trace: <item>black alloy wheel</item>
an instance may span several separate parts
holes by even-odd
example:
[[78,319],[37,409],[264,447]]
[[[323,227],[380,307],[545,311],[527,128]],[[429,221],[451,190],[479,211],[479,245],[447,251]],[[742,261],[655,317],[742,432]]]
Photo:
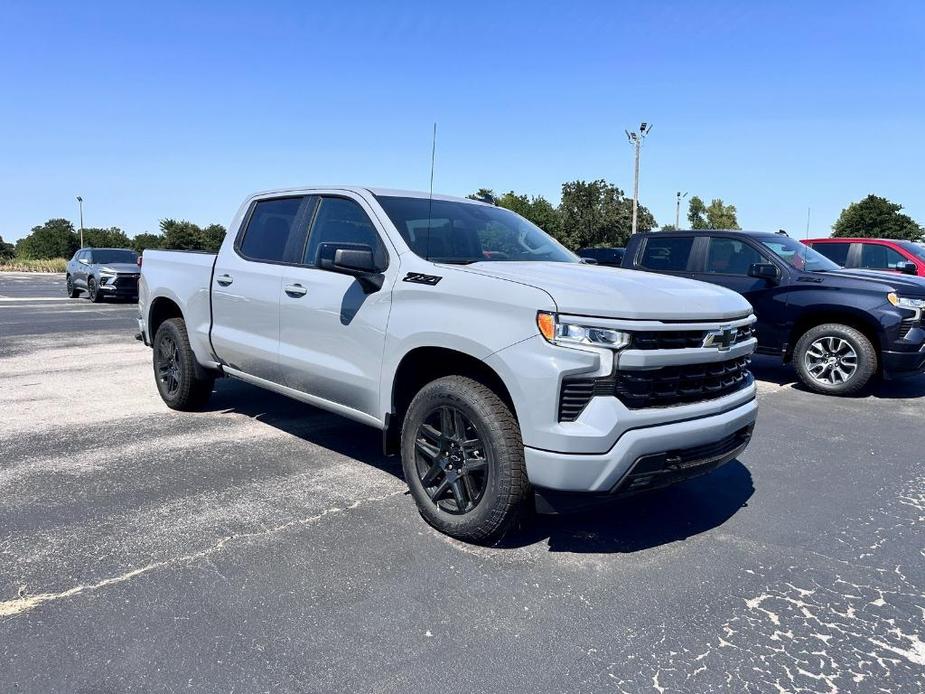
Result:
[[181,365],[179,348],[173,338],[165,335],[158,344],[156,354],[156,366],[157,376],[162,385],[163,390],[168,397],[174,397],[179,390],[181,381]]
[[475,508],[482,499],[487,485],[490,463],[490,457],[478,431],[475,426],[459,408],[444,404],[428,414],[418,429],[415,439],[416,467],[423,488],[435,505],[450,514],[464,514]]

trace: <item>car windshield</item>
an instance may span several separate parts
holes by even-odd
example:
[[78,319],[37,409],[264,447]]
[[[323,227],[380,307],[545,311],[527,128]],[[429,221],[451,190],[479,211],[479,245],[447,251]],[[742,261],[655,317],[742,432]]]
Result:
[[925,260],[925,245],[908,241],[903,241],[898,244],[905,250],[919,259]]
[[137,263],[137,254],[133,251],[129,250],[109,249],[102,249],[92,251],[92,258],[94,263],[100,264],[123,263]]
[[810,272],[830,271],[842,269],[838,265],[813,249],[798,241],[790,238],[782,236],[773,240],[762,240],[763,245],[798,270]]
[[535,261],[578,262],[578,258],[540,229],[515,213],[503,208],[480,204],[411,197],[377,196],[379,202],[394,225],[416,255],[437,262],[465,264],[484,261]]

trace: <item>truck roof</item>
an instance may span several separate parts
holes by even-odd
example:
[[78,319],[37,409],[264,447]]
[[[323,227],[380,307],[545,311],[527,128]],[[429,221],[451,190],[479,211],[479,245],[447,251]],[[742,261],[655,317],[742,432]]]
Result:
[[254,197],[281,194],[308,194],[318,191],[343,191],[357,194],[370,193],[376,196],[389,197],[431,198],[435,200],[448,201],[491,206],[490,204],[479,200],[436,193],[431,194],[425,191],[415,191],[351,185],[310,185],[304,186],[265,190],[254,194]]
[[658,231],[648,231],[639,233],[650,235],[679,235],[702,234],[706,233],[724,235],[746,235],[758,237],[779,237],[785,235],[778,232],[774,232],[747,230],[715,229],[689,229],[685,230]]

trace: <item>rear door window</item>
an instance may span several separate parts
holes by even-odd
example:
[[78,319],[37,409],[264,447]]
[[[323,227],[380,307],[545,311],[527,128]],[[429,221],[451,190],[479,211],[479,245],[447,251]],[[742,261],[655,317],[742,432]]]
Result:
[[825,243],[813,244],[812,248],[842,267],[846,266],[849,252],[851,244],[847,242],[839,242],[837,243]]
[[304,239],[304,234],[307,221],[305,211],[308,197],[290,197],[259,201],[255,204],[243,236],[238,245],[239,251],[246,259],[274,263],[291,263],[297,261]]
[[647,237],[640,262],[640,267],[659,272],[686,272],[694,241],[694,237],[660,237],[656,234]]

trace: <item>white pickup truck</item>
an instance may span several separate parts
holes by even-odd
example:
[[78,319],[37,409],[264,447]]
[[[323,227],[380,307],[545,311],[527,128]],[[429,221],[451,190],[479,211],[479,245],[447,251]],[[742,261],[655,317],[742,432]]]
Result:
[[405,477],[422,516],[438,530],[467,541],[490,544],[515,525],[526,509],[559,510],[580,501],[615,497],[659,487],[707,472],[739,455],[748,443],[756,416],[756,389],[747,365],[755,344],[751,306],[733,291],[694,281],[585,264],[541,230],[511,211],[480,202],[443,196],[356,187],[283,189],[254,195],[243,203],[218,254],[146,250],[139,287],[139,338],[152,347],[156,386],[168,407],[191,410],[204,405],[218,376],[231,376],[382,429],[387,452],[401,452]]

